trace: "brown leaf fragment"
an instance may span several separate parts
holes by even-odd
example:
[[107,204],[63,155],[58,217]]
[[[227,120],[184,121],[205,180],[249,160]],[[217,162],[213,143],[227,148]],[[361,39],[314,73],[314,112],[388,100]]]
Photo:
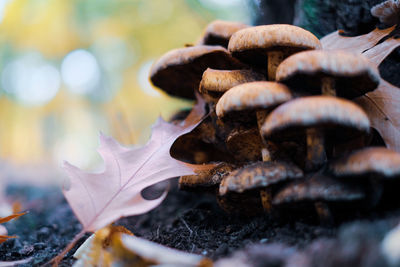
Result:
[[364,96],[355,99],[355,102],[361,106],[367,114],[371,122],[371,126],[377,130],[384,140],[387,147],[400,153],[400,89],[382,79],[379,86],[375,91],[368,93]]
[[387,35],[394,30],[395,26],[389,28],[381,30],[377,28],[369,33],[367,34],[354,37],[349,37],[341,36],[339,31],[334,32],[326,36],[321,39],[322,46],[324,50],[344,50],[353,52],[357,53],[361,53],[366,50],[369,49],[375,45],[383,38]]
[[390,38],[383,42],[364,52],[363,55],[364,55],[372,62],[376,64],[376,66],[379,66],[386,57],[390,55],[393,51],[395,49],[399,46],[400,46],[400,39]]
[[20,213],[13,214],[11,215],[6,217],[0,218],[0,223],[4,223],[9,221],[13,219],[15,219],[21,216],[26,214],[26,212],[22,212]]

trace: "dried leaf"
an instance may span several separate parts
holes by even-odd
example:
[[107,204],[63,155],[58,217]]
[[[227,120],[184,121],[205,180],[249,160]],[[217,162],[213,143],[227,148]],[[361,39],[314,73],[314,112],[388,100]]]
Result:
[[356,99],[355,100],[366,112],[371,121],[371,126],[377,130],[385,142],[387,147],[400,152],[400,89],[383,80],[381,80],[380,86],[376,90]]
[[367,34],[354,37],[346,37],[340,35],[341,31],[337,31],[327,35],[321,39],[322,46],[324,50],[344,50],[353,52],[357,53],[361,53],[370,48],[374,46],[384,37],[394,30],[395,26],[389,28],[381,30],[380,29],[376,29]]
[[[6,217],[0,218],[0,224],[3,223],[5,223],[17,218],[18,218],[23,215],[27,213],[26,212],[22,212],[20,213],[13,214],[11,215]],[[9,239],[14,238],[18,237],[16,236],[9,236],[5,234],[1,233],[0,234],[0,244],[3,243]],[[1,230],[4,231],[5,228]]]
[[[377,89],[355,100],[366,112],[371,121],[371,126],[377,130],[382,137],[388,147],[399,152],[400,152],[400,88],[393,85],[382,79]],[[398,39],[389,38],[380,44],[370,49],[363,54],[369,58],[377,66],[396,48],[400,46],[400,40]]]
[[[388,147],[400,152],[400,89],[384,80],[381,80],[380,84],[376,90],[354,100],[366,111],[370,119],[372,127],[376,129],[382,137]],[[367,34],[355,37],[346,37],[340,36],[338,31],[325,36],[322,40],[323,48],[328,50],[341,49],[353,52],[362,53],[373,62],[377,66],[396,48],[400,45],[400,39],[389,38],[378,44],[377,43],[389,34],[396,26],[382,30],[377,29]]]
[[158,206],[165,197],[165,193],[157,199],[147,200],[141,196],[141,192],[144,188],[167,179],[178,176],[194,174],[193,170],[195,166],[182,163],[172,158],[169,152],[171,146],[177,137],[189,132],[197,125],[204,114],[204,102],[199,99],[199,102],[185,121],[180,125],[174,125],[159,119],[153,127],[151,139],[146,145],[136,148],[127,148],[122,146],[112,138],[101,135],[99,151],[104,160],[105,170],[100,173],[86,173],[66,162],[65,169],[68,173],[70,178],[70,188],[62,190],[66,198],[85,230],[93,232],[105,226],[122,217],[144,213]]

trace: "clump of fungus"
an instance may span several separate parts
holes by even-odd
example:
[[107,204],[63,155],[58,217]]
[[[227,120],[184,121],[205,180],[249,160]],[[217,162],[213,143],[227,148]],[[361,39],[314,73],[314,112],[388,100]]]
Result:
[[[154,64],[151,74],[151,81],[170,95],[192,99],[198,93],[207,105],[208,115],[193,131],[177,139],[171,149],[171,155],[178,159],[192,163],[215,163],[215,168],[195,175],[181,177],[179,182],[180,190],[213,192],[222,208],[229,213],[281,215],[288,207],[306,207],[312,214],[317,214],[321,223],[334,223],[336,211],[353,208],[361,203],[366,210],[385,205],[393,199],[392,188],[398,189],[400,184],[400,154],[382,147],[369,148],[370,120],[364,111],[352,100],[376,89],[380,82],[379,70],[365,56],[344,51],[323,50],[320,41],[312,33],[293,25],[267,25],[252,27],[240,23],[216,21],[209,24],[195,46],[178,49],[165,54]],[[397,4],[392,0],[375,8],[374,13]],[[175,118],[176,123],[183,119],[185,112]]]

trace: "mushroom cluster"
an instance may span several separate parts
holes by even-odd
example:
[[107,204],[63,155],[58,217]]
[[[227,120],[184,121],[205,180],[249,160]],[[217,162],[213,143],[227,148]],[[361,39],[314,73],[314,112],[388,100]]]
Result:
[[171,155],[179,160],[198,164],[216,162],[216,168],[197,175],[180,177],[180,189],[212,192],[216,194],[218,202],[223,209],[232,213],[280,215],[285,210],[306,210],[318,216],[322,223],[333,223],[332,211],[344,211],[357,207],[374,208],[383,203],[400,203],[392,200],[400,183],[400,154],[383,147],[374,147],[373,136],[368,115],[351,100],[377,88],[380,78],[377,68],[362,55],[341,51],[323,50],[320,41],[312,33],[296,26],[279,24],[252,27],[235,22],[215,21],[208,25],[197,44],[168,52],[153,65],[150,78],[153,84],[173,96],[194,100],[197,94],[205,100],[209,114],[192,132],[178,138],[171,149]]

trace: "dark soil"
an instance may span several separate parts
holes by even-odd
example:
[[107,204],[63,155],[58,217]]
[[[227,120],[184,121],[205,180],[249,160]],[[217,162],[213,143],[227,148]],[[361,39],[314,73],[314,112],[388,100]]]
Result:
[[[385,233],[395,226],[400,221],[400,210],[371,214],[350,222],[343,222],[334,226],[324,227],[312,222],[312,218],[296,218],[291,222],[274,220],[265,216],[249,217],[231,216],[222,211],[216,203],[215,196],[178,191],[174,185],[172,190],[164,202],[156,209],[146,214],[123,219],[116,223],[125,226],[137,235],[164,245],[193,253],[202,254],[215,260],[228,256],[247,260],[253,266],[271,266],[266,263],[275,262],[279,267],[286,260],[300,258],[310,266],[317,266],[323,262],[328,261],[334,266],[334,262],[343,266],[365,266],[364,262],[369,262],[370,266],[386,266],[379,252],[378,246]],[[10,234],[16,234],[20,238],[9,240],[0,246],[0,260],[14,260],[32,257],[32,262],[21,266],[41,266],[61,251],[81,228],[58,188],[43,188],[11,186],[7,193],[17,198],[28,207],[29,213],[14,222],[6,224]],[[60,266],[70,266],[74,261],[72,257],[75,247],[66,257]]]

